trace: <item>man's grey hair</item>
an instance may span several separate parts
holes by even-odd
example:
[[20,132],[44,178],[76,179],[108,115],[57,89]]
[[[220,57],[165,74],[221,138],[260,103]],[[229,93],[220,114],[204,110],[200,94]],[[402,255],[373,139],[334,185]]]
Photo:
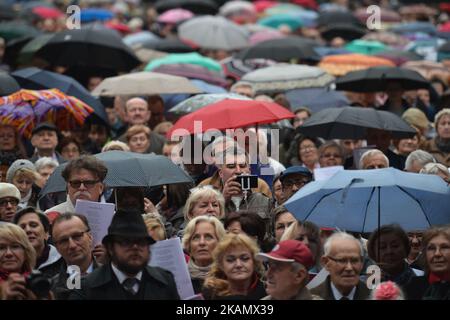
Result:
[[136,102],[138,101],[144,103],[147,108],[148,108],[148,103],[144,98],[140,97],[131,97],[128,99],[127,100],[125,104],[125,111],[127,111],[127,107],[128,109],[130,103]]
[[215,150],[218,145],[227,143],[229,142],[234,144],[232,145],[236,145],[237,144],[235,140],[229,136],[225,135],[224,135],[217,137],[211,144],[211,151],[213,158],[215,155]]
[[35,162],[36,171],[37,169],[38,173],[40,170],[45,168],[48,167],[54,168],[58,167],[59,163],[57,161],[50,157],[43,157],[39,159]]
[[225,160],[228,156],[232,156],[234,157],[244,155],[246,158],[247,163],[249,163],[249,158],[247,154],[243,148],[236,146],[231,146],[233,147],[229,147],[222,151],[217,153],[215,156],[215,161],[216,165],[221,165],[225,164]]
[[329,256],[334,242],[336,241],[343,240],[349,240],[353,241],[358,244],[358,245],[360,249],[360,256],[363,257],[364,255],[364,249],[362,243],[352,235],[348,233],[341,231],[332,234],[326,241],[324,245],[324,256]]
[[234,83],[231,87],[229,91],[233,93],[234,93],[236,88],[241,87],[247,87],[251,88],[253,92],[255,91],[254,88],[253,84],[249,82],[245,81],[239,81],[235,83]]
[[440,172],[444,174],[448,177],[450,177],[450,173],[447,167],[444,165],[440,163],[427,163],[420,171],[421,174],[437,174]]
[[366,160],[367,159],[373,156],[380,155],[378,154],[382,155],[387,165],[388,168],[389,166],[389,160],[385,154],[381,151],[377,149],[373,149],[365,152],[363,154],[360,159],[359,163],[359,167],[360,169],[364,169],[364,164]]
[[435,163],[436,161],[433,156],[429,153],[423,150],[418,149],[410,153],[406,159],[405,164],[405,170],[409,171],[412,167],[414,163],[418,163],[422,167],[429,163]]

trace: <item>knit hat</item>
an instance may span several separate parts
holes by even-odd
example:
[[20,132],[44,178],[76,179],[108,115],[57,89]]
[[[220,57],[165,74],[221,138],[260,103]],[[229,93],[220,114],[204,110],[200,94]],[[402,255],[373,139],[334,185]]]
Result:
[[20,192],[15,185],[8,183],[0,183],[0,199],[9,197],[16,198],[19,202],[21,199],[21,197]]
[[32,170],[32,171],[36,171],[35,165],[30,161],[25,159],[19,159],[15,161],[11,164],[11,165],[7,171],[6,176],[6,181],[10,183],[12,183],[13,178],[18,170],[21,169],[26,168]]

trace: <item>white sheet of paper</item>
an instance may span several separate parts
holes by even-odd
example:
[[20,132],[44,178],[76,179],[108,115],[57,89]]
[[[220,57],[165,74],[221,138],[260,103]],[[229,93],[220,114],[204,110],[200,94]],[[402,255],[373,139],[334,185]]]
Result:
[[110,226],[113,216],[115,212],[115,205],[111,203],[107,203],[95,202],[84,200],[77,200],[75,208],[75,212],[83,215],[87,218],[93,237],[93,241],[94,245],[101,244],[103,238],[107,233],[108,227]]
[[344,167],[342,166],[330,166],[332,167],[316,168],[314,170],[314,177],[315,181],[320,181],[327,180],[330,178],[339,171],[344,170]]
[[185,258],[183,252],[180,239],[178,237],[157,242],[151,246],[151,251],[149,265],[163,268],[171,272],[174,276],[180,298],[183,299],[192,298],[194,296],[194,292],[190,276]]
[[316,287],[322,283],[326,279],[329,274],[329,272],[324,268],[322,268],[319,272],[306,286],[309,290],[310,290]]

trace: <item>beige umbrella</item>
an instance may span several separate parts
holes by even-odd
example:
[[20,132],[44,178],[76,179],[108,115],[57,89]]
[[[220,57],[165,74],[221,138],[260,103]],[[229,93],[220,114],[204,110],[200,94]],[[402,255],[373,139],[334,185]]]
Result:
[[409,61],[402,65],[402,67],[414,70],[418,72],[427,79],[430,80],[434,78],[438,78],[448,84],[450,77],[450,70],[441,63],[430,61],[421,60],[419,61]]
[[136,95],[174,94],[183,93],[190,93],[194,94],[203,92],[193,84],[186,78],[153,72],[137,72],[120,76],[112,77],[104,79],[92,93],[93,95],[98,96]]

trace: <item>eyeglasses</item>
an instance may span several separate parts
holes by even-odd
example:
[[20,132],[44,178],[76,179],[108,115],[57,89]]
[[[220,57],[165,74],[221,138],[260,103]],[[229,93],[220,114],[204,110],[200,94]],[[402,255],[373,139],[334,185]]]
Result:
[[94,187],[98,182],[101,182],[98,180],[87,180],[83,181],[79,180],[71,180],[73,181],[69,181],[70,186],[75,189],[77,189],[81,187],[81,183],[82,184],[87,188],[89,189]]
[[5,207],[9,204],[8,203],[12,205],[13,206],[17,206],[19,202],[16,198],[5,198],[0,200],[0,207],[4,208]]
[[134,238],[136,239],[130,238],[115,238],[115,240],[114,241],[122,247],[126,248],[130,248],[136,244],[136,245],[140,247],[146,246],[150,243],[149,242],[147,238]]
[[362,263],[362,259],[360,258],[352,257],[354,258],[336,258],[329,256],[327,256],[328,258],[338,264],[339,266],[344,267],[348,265],[349,262],[352,266],[356,266]]
[[90,231],[89,228],[88,230],[80,232],[73,233],[73,234],[67,237],[62,238],[59,240],[54,240],[55,245],[61,247],[67,247],[69,244],[71,238],[73,242],[79,243],[82,241],[84,234]]
[[18,243],[14,243],[10,245],[6,245],[2,244],[0,246],[0,256],[2,256],[7,253],[8,248],[13,253],[19,253],[23,251],[24,251],[24,247],[20,244]]
[[299,179],[287,179],[283,181],[282,184],[284,187],[289,188],[293,187],[295,185],[298,187],[302,187],[308,183],[312,181],[311,180]]

